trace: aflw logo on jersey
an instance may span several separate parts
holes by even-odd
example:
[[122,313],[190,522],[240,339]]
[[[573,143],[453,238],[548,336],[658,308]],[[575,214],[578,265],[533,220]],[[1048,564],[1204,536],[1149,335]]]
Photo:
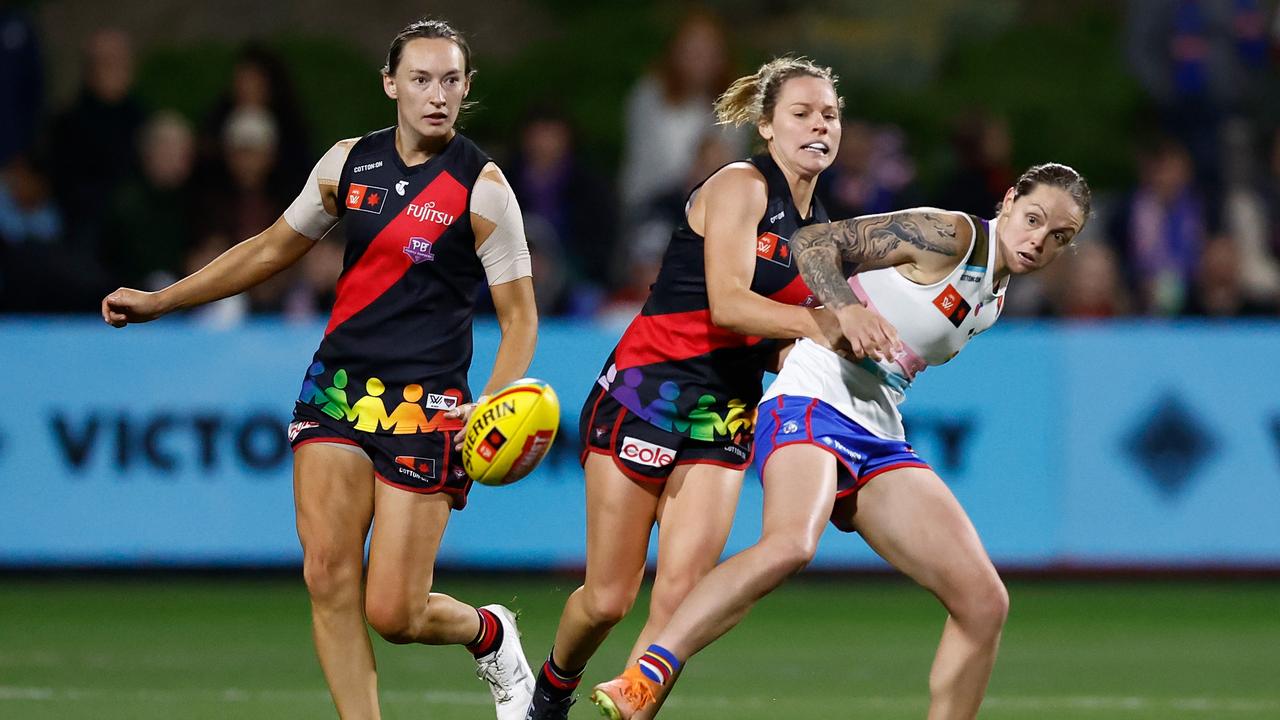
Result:
[[345,208],[376,214],[381,214],[387,190],[387,188],[351,183],[345,201]]
[[957,329],[968,316],[971,306],[953,286],[948,284],[944,290],[934,299],[933,303],[947,318]]
[[452,224],[456,218],[452,215],[442,211],[435,210],[436,204],[433,200],[424,204],[410,203],[405,212],[408,216],[413,217],[420,222],[428,222],[447,226]]
[[757,256],[783,266],[790,267],[792,262],[788,239],[767,231],[758,237],[756,250]]

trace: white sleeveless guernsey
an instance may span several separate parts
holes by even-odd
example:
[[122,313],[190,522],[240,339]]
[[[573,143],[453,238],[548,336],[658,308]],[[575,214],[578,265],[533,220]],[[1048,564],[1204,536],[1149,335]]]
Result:
[[[1001,311],[1007,279],[997,287],[993,285],[996,245],[996,223],[965,215],[974,231],[966,258],[948,276],[927,286],[913,282],[892,267],[855,274],[848,282],[861,303],[879,314],[895,327],[904,347],[892,362],[850,361],[806,338],[796,342],[778,376],[765,393],[762,401],[781,395],[819,398],[880,438],[906,440],[899,405],[905,398],[905,390],[925,367],[943,364],[956,355],[971,338],[993,326]],[[972,264],[980,232],[986,237],[986,265]]]

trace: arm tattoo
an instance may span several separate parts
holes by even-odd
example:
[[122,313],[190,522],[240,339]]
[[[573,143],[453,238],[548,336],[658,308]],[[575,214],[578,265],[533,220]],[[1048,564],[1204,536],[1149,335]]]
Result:
[[819,299],[827,306],[836,309],[859,302],[848,285],[841,266],[842,261],[858,263],[860,271],[888,266],[884,261],[904,243],[922,251],[955,256],[959,251],[959,243],[951,217],[934,213],[904,212],[882,216],[862,217],[830,223],[808,226],[798,231],[790,243],[801,275]]
[[823,305],[833,310],[860,303],[848,283],[842,267],[840,250],[834,238],[832,229],[838,224],[810,225],[799,230],[791,240],[792,250],[802,279]]

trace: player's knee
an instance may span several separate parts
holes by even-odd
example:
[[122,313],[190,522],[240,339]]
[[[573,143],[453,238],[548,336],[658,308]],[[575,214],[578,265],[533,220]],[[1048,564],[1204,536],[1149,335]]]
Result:
[[365,601],[365,611],[367,622],[381,637],[394,644],[403,644],[416,641],[422,632],[422,628],[418,627],[420,618],[425,616],[425,612],[419,612],[401,600],[390,596],[368,592]]
[[817,542],[815,538],[797,536],[789,533],[775,533],[765,536],[760,543],[760,549],[764,552],[766,565],[782,579],[800,572],[811,562],[817,550]]
[[650,598],[649,622],[657,620],[659,624],[664,624],[674,613],[684,599],[706,572],[686,571],[666,574],[655,581]]
[[603,588],[584,586],[582,590],[585,610],[591,624],[596,627],[612,627],[622,620],[630,610],[636,599],[637,589],[614,587],[607,587]]
[[323,547],[308,548],[304,555],[304,580],[311,598],[313,602],[321,605],[340,604],[346,602],[358,602],[362,569],[359,562],[352,562],[342,553]]
[[955,608],[952,612],[953,616],[972,633],[993,638],[998,636],[1002,629],[1008,616],[1010,599],[1007,589],[994,570],[980,579],[967,583]]

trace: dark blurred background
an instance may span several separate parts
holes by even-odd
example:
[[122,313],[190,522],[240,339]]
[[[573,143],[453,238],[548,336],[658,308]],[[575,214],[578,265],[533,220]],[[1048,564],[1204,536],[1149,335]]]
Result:
[[[717,166],[750,150],[755,134],[715,128],[709,102],[732,80],[775,54],[798,51],[836,68],[846,102],[845,135],[836,165],[823,176],[821,196],[836,217],[926,204],[987,215],[1011,181],[1029,164],[1050,160],[1077,166],[1094,184],[1097,210],[1076,250],[1044,276],[1014,285],[1009,314],[1073,318],[1276,315],[1280,290],[1280,23],[1274,2],[1259,0],[1080,0],[1068,3],[862,0],[805,2],[611,3],[535,0],[524,2],[436,2],[429,9],[463,28],[473,43],[477,73],[463,130],[496,156],[517,188],[536,260],[539,301],[545,314],[585,318],[629,317],[642,299],[688,188]],[[419,3],[389,2],[361,11],[335,0],[300,3],[183,3],[0,2],[0,312],[91,313],[102,293],[122,284],[154,289],[198,267],[222,250],[268,225],[296,194],[314,161],[332,142],[393,123],[393,106],[381,92],[378,70],[392,34],[425,9]],[[198,313],[223,327],[255,313],[305,320],[326,314],[340,260],[340,229],[293,270],[246,295]]]

